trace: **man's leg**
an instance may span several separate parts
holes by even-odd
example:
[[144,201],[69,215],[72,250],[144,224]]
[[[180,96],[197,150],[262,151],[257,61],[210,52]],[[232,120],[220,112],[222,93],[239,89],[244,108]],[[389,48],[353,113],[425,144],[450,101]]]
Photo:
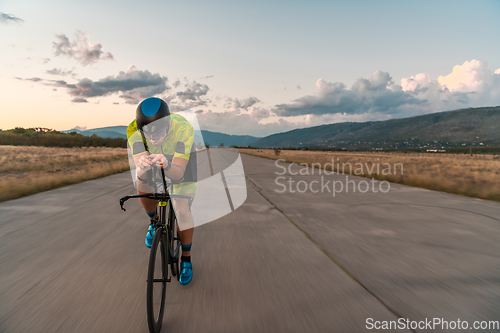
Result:
[[[189,209],[189,204],[187,199],[174,199],[174,204],[175,212],[177,217],[178,225],[177,225],[179,237],[181,239],[182,249],[180,281],[181,284],[185,285],[191,282],[192,278],[192,266],[190,253],[194,229],[194,220],[191,212]],[[194,197],[194,194],[186,194]]]
[[[157,200],[146,198],[139,198],[140,201],[143,207],[148,215],[151,219],[155,217],[156,209],[158,202]],[[154,192],[154,189],[150,186],[147,185],[147,183],[137,179],[137,190],[139,195],[143,195],[150,194]]]
[[[139,198],[140,201],[143,207],[150,218],[154,218],[155,213],[158,202],[157,200],[146,198]],[[138,193],[139,195],[150,194],[150,192],[143,192],[139,190],[138,189]],[[153,216],[150,215],[153,214]]]
[[[177,227],[178,229],[179,236],[183,245],[188,245],[192,244],[192,241],[194,229],[194,220],[191,212],[189,209],[188,199],[174,199],[174,207],[178,223]],[[183,251],[183,256],[190,256],[190,251]],[[194,194],[181,194],[191,196],[194,198]]]
[[[158,202],[158,200],[151,199],[147,198],[139,198],[141,203],[143,207],[150,219],[150,224],[146,236],[145,241],[145,245],[149,248],[151,248],[154,234],[154,229],[152,224],[154,219],[157,217],[157,213],[156,209]],[[138,180],[138,194],[141,195],[148,194],[152,193],[152,188],[143,183]]]

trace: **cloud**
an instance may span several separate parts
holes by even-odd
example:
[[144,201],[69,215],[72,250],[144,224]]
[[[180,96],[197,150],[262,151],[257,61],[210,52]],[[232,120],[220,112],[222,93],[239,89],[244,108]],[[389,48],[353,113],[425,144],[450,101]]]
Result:
[[189,83],[185,85],[185,89],[182,91],[176,93],[176,96],[183,102],[190,100],[195,101],[200,99],[200,97],[206,95],[209,90],[209,87],[205,84],[201,84],[194,81],[191,83]]
[[52,43],[55,50],[55,55],[58,56],[63,55],[75,59],[83,65],[87,65],[95,63],[102,60],[115,60],[112,54],[108,52],[104,52],[101,44],[89,42],[85,32],[77,31],[75,41],[70,41],[68,37],[63,34],[59,35],[55,35],[57,41]]
[[77,103],[86,103],[88,102],[87,99],[83,98],[75,98],[71,101]]
[[410,93],[416,98],[427,101],[419,110],[423,113],[432,112],[442,110],[452,110],[457,108],[500,105],[500,69],[494,71],[489,68],[489,63],[477,60],[470,61],[466,61],[461,65],[454,66],[452,72],[444,76],[439,76],[437,80],[431,79],[428,74],[422,73],[401,80],[401,85],[404,92]]
[[439,76],[437,81],[439,82],[442,87],[446,88],[451,92],[480,92],[488,89],[498,83],[498,78],[497,73],[500,69],[494,72],[490,69],[488,63],[475,60],[467,61],[462,65],[457,65],[453,67],[452,73],[445,76]]
[[[261,102],[256,96],[250,96],[244,99],[232,98],[225,98],[225,108],[230,110],[223,112],[215,112],[207,108],[197,110],[197,117],[201,127],[205,129],[232,134],[266,135],[271,132],[281,131],[289,129],[290,127],[297,126],[293,119],[280,119],[271,114],[267,108],[263,107],[258,107],[255,105]],[[224,100],[219,96],[215,96],[214,100]]]
[[263,118],[267,118],[272,115],[271,114],[268,109],[264,108],[260,108],[258,107],[256,108],[254,107],[250,109],[248,113],[254,118],[258,120],[265,119]]
[[18,77],[15,77],[15,79],[20,80],[27,81],[38,82],[43,81],[42,79],[37,77],[27,78],[26,79]]
[[172,84],[174,88],[176,88],[180,86],[181,84],[180,78],[179,80],[177,77],[176,82],[175,80],[173,84]]
[[163,93],[170,88],[166,85],[167,77],[163,77],[158,74],[153,74],[147,70],[143,71],[139,70],[134,66],[130,66],[126,72],[121,71],[115,76],[109,76],[97,81],[93,81],[87,78],[80,80],[74,84],[70,84],[62,80],[53,80],[49,82],[54,85],[66,88],[69,94],[74,97],[91,98],[101,96],[106,96],[117,93],[122,93],[119,97],[124,99],[126,103],[135,104],[146,98]]
[[[139,70],[134,66],[130,66],[126,72],[120,71],[116,76],[108,76],[96,81],[86,78],[79,80],[75,83],[70,83],[65,80],[50,80],[38,78],[23,79],[17,77],[16,79],[38,82],[55,87],[64,88],[73,99],[72,102],[85,102],[90,98],[106,96],[116,94],[128,104],[137,104],[143,99],[157,95],[163,94],[171,89],[167,84],[168,78],[157,73],[152,73],[147,70]],[[204,105],[205,101],[202,102],[198,96],[205,94],[209,87],[200,87],[194,82],[185,89],[179,96],[183,101],[193,99],[193,106],[200,105]],[[48,74],[57,75],[73,75],[72,71],[65,71],[56,68],[47,71]]]
[[226,102],[226,106],[230,107],[234,110],[241,109],[247,110],[254,105],[261,102],[258,98],[254,96],[251,96],[245,99],[231,98],[227,98]]
[[316,82],[317,96],[304,96],[293,101],[292,103],[276,105],[274,111],[278,116],[294,116],[308,114],[318,115],[335,113],[348,114],[360,114],[370,112],[396,114],[401,106],[414,105],[419,104],[423,102],[404,92],[400,86],[395,84],[388,72],[376,71],[367,78],[360,78],[352,85],[351,89],[347,89],[346,85],[340,82],[330,83],[321,78]]
[[51,70],[47,70],[46,73],[48,74],[61,76],[65,76],[70,75],[74,76],[74,74],[72,70],[70,70],[66,71],[61,69],[54,68]]
[[[179,111],[207,105],[210,103],[210,99],[206,96],[210,88],[205,84],[201,84],[195,81],[190,82],[184,77],[185,85],[178,91],[174,91],[169,95],[163,97],[169,106],[172,111]],[[179,78],[173,84],[173,88],[179,88],[181,85]]]
[[395,83],[389,73],[377,70],[366,78],[358,78],[349,90],[344,83],[338,82],[333,83],[320,79],[316,83],[317,92],[314,96],[309,95],[298,98],[290,103],[276,105],[272,111],[277,115],[285,117],[309,114],[313,115],[336,114],[354,115],[359,114],[372,115],[372,114],[387,115],[394,117],[402,117],[458,108],[500,104],[500,75],[490,69],[487,62],[472,60],[460,65],[455,66],[450,74],[440,77],[436,80],[431,79],[428,74],[422,73],[401,80],[400,84]]
[[22,22],[24,22],[25,21],[11,14],[7,14],[2,12],[0,12],[0,22],[8,24],[9,23],[15,23],[19,24]]

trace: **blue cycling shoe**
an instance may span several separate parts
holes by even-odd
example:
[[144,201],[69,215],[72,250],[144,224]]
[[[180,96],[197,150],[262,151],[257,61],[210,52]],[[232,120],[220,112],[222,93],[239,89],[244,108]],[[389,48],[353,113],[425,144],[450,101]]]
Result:
[[148,248],[151,248],[154,235],[155,229],[153,224],[150,224],[145,240],[145,243]]
[[186,285],[190,283],[192,279],[193,275],[192,270],[192,263],[190,262],[181,262],[180,267],[181,272],[179,277],[179,281],[181,285]]

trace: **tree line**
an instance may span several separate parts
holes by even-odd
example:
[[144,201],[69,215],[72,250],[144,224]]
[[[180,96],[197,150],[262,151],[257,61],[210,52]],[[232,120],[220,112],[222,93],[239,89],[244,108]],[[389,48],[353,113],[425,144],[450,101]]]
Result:
[[97,147],[101,146],[106,147],[118,147],[127,148],[127,141],[123,138],[103,138],[96,135],[89,136],[85,136],[75,132],[66,133],[57,131],[52,129],[43,128],[39,127],[35,128],[26,128],[17,127],[9,130],[0,130],[0,145],[26,145],[52,147]]

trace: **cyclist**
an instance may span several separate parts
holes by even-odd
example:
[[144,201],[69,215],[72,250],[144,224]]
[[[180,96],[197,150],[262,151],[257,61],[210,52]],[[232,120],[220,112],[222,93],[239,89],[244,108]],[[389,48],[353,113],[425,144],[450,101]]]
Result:
[[[138,105],[136,112],[136,119],[129,124],[127,130],[127,140],[136,168],[136,181],[138,194],[148,194],[155,190],[147,183],[153,173],[151,167],[155,165],[164,169],[166,177],[171,178],[173,185],[173,194],[180,194],[190,196],[194,199],[196,188],[196,154],[193,147],[194,137],[194,131],[192,126],[185,118],[180,115],[170,113],[167,103],[159,98],[152,97],[144,100]],[[175,198],[173,203],[178,222],[178,234],[181,241],[182,251],[179,280],[182,285],[190,284],[193,276],[190,252],[192,243],[194,221],[189,206],[188,199],[181,199]],[[151,247],[154,234],[154,224],[158,216],[156,209],[158,201],[146,198],[140,198],[141,203],[150,219],[150,224],[145,241],[147,248]]]

